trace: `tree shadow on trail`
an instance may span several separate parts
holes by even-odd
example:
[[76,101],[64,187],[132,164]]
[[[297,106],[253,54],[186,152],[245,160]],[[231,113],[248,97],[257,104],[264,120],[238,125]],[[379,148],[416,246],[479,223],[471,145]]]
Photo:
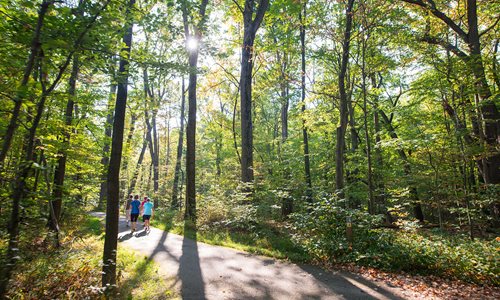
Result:
[[184,226],[184,235],[182,247],[182,255],[179,260],[179,277],[181,281],[181,294],[183,299],[206,299],[204,282],[200,264],[197,241],[197,230],[195,225],[188,221],[185,221]]
[[330,290],[339,295],[342,295],[348,298],[363,299],[380,299],[403,300],[403,298],[395,294],[391,291],[381,286],[367,280],[362,277],[355,274],[341,271],[335,272],[324,270],[318,267],[309,265],[298,265],[301,269],[308,273],[321,282]]
[[[152,254],[148,257],[141,256],[142,261],[138,263],[132,272],[133,275],[122,282],[119,283],[124,294],[120,296],[125,298],[123,299],[130,299],[132,290],[140,285],[144,273],[153,262],[153,257],[159,253],[164,252],[168,253],[164,245],[167,238],[169,231],[173,228],[173,223],[171,219],[167,219],[167,221],[163,230],[161,238],[158,242],[156,247]],[[131,232],[129,227],[125,225],[124,219],[120,218],[118,242],[123,242],[130,239],[135,236],[139,238],[145,236],[150,233],[144,230],[136,231],[135,235]]]

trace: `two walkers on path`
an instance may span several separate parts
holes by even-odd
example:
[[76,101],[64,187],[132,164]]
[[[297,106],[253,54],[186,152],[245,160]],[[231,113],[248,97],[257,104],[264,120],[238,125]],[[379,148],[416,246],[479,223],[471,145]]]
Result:
[[125,210],[126,208],[127,227],[130,219],[131,225],[131,234],[137,230],[137,226],[136,224],[140,214],[142,213],[144,225],[144,230],[150,230],[150,220],[154,213],[153,204],[148,197],[144,197],[142,204],[139,200],[139,195],[135,195],[134,198],[131,194],[127,200]]

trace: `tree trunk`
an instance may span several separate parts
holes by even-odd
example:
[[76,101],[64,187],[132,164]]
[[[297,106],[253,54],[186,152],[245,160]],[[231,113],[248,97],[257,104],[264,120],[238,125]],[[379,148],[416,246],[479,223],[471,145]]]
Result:
[[[104,210],[107,199],[108,190],[107,177],[107,172],[109,165],[109,160],[110,144],[112,136],[112,132],[114,115],[113,111],[114,109],[113,101],[115,100],[117,85],[111,82],[110,91],[107,107],[107,111],[108,111],[106,119],[104,135],[104,145],[103,145],[101,162],[103,173],[102,171],[101,177],[100,192],[99,197],[98,210]],[[112,82],[115,81],[114,71],[112,71]]]
[[254,178],[253,163],[253,134],[252,111],[252,75],[254,55],[254,42],[256,33],[263,19],[265,13],[269,5],[269,0],[260,0],[254,19],[253,16],[255,9],[255,0],[245,0],[243,15],[244,31],[241,64],[240,84],[241,134],[242,141],[241,148],[241,182],[252,184]]
[[373,174],[372,169],[372,160],[371,141],[368,126],[367,96],[366,77],[367,77],[366,70],[366,49],[369,36],[368,38],[362,40],[362,84],[363,106],[364,127],[366,144],[367,166],[367,170],[368,192],[369,196],[368,201],[368,210],[370,214],[376,214],[376,208],[374,196]]
[[[386,216],[386,220],[388,223],[392,223],[393,219],[390,213],[387,209],[384,178],[382,170],[384,169],[382,152],[380,147],[381,139],[381,130],[382,130],[380,122],[379,111],[378,96],[375,96],[373,100],[373,106],[374,114],[373,118],[375,133],[375,145],[378,145],[375,147],[374,160],[375,164],[374,177],[374,184],[376,188],[375,198],[376,212],[379,213],[383,212]],[[379,88],[382,84],[382,78],[377,85],[375,74],[371,74],[371,79],[373,88]]]
[[125,157],[122,164],[122,171],[127,172],[130,158],[130,149],[134,133],[135,133],[135,128],[136,130],[135,124],[137,120],[137,114],[133,112],[132,111],[130,123],[130,128],[125,144],[123,154]]
[[189,65],[190,69],[188,91],[188,119],[186,133],[186,140],[187,144],[186,151],[186,192],[185,219],[194,220],[196,219],[196,184],[195,186],[196,172],[195,162],[196,156],[196,117],[197,101],[196,96],[197,74],[197,69],[198,51],[194,51],[189,54]]
[[304,166],[306,189],[306,201],[311,205],[313,201],[312,194],[312,184],[310,166],[310,158],[309,149],[308,134],[305,117],[306,106],[305,102],[306,92],[306,84],[305,80],[306,78],[305,37],[306,8],[307,2],[304,2],[303,7],[300,11],[304,11],[302,16],[302,12],[299,13],[300,25],[301,58],[301,101],[302,123],[303,148],[304,156]]
[[185,89],[184,76],[182,79],[182,89],[180,119],[180,125],[178,141],[177,150],[176,162],[173,183],[172,196],[172,200],[171,204],[172,208],[177,209],[181,206],[178,198],[179,190],[179,181],[181,169],[182,155],[183,144],[184,126],[185,99]]
[[[148,75],[147,68],[144,68],[143,73],[144,85],[145,99],[150,99],[152,104],[148,106],[148,101],[145,102],[145,110],[146,122],[148,129],[148,139],[150,148],[150,152],[153,166],[153,183],[154,207],[157,208],[158,206],[158,201],[157,197],[158,193],[159,167],[159,154],[158,152],[159,148],[157,135],[156,124],[157,106],[155,102],[154,96],[150,88]],[[149,108],[151,105],[153,106],[153,110],[151,120],[150,124],[149,117]]]
[[124,128],[126,108],[129,70],[128,70],[132,40],[133,24],[131,12],[135,4],[135,0],[129,0],[125,14],[126,18],[125,31],[123,39],[123,43],[125,47],[121,49],[121,55],[119,67],[119,74],[112,135],[112,142],[110,160],[107,180],[108,186],[106,216],[106,226],[103,257],[102,285],[106,290],[106,294],[110,295],[114,294],[116,287],[116,262],[117,246],[120,187],[119,189],[120,167],[123,144]]
[[344,33],[342,58],[341,61],[341,65],[338,80],[338,84],[340,96],[340,125],[337,129],[336,160],[336,188],[340,193],[342,199],[344,195],[342,191],[344,187],[344,168],[345,136],[348,120],[348,100],[345,85],[345,81],[349,59],[351,32],[353,20],[353,16],[352,9],[353,11],[354,0],[349,0],[347,4],[346,13],[346,25]]
[[[188,61],[190,70],[189,71],[188,100],[188,121],[186,131],[186,139],[187,145],[186,150],[186,204],[184,218],[195,222],[196,218],[196,164],[196,121],[197,99],[196,91],[197,83],[197,66],[198,60],[199,48],[197,45],[196,49],[190,49]],[[183,17],[185,32],[186,42],[191,38],[195,39],[198,44],[201,40],[201,28],[205,19],[206,7],[208,3],[208,0],[202,0],[199,13],[200,21],[194,28],[193,33],[190,33],[188,21],[187,7],[184,4],[183,11]]]
[[[76,82],[78,78],[79,68],[79,60],[76,54],[73,59],[73,67],[69,81],[68,98],[65,115],[65,128],[63,132],[63,141],[62,148],[58,153],[58,161],[55,170],[54,179],[54,183],[52,207],[54,211],[54,220],[60,221],[62,205],[62,201],[64,182],[66,170],[67,150],[69,148],[71,135],[70,126],[72,125],[74,105],[74,100],[76,93]],[[58,231],[58,224],[50,223],[50,228],[53,230]]]
[[128,191],[128,195],[132,194],[135,188],[137,181],[140,169],[141,166],[144,158],[148,142],[146,136],[147,138],[147,132],[144,137],[143,143],[140,154],[131,180],[130,183]]

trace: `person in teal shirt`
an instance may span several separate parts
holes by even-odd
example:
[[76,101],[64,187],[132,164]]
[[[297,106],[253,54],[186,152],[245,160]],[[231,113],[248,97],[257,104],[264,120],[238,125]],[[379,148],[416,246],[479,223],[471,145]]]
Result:
[[152,218],[154,214],[154,206],[151,202],[149,198],[147,198],[147,199],[143,206],[143,216],[144,226],[144,230],[149,231],[150,229],[150,221]]
[[130,212],[131,219],[131,223],[132,229],[131,227],[131,232],[132,234],[135,230],[136,232],[136,223],[139,216],[140,210],[140,206],[141,202],[139,201],[139,197],[137,194],[132,202],[131,200],[130,207],[131,205],[131,214]]

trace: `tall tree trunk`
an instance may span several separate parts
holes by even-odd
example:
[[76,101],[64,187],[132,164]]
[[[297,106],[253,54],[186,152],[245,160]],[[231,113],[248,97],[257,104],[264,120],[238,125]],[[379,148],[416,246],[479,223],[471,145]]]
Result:
[[196,158],[196,121],[197,99],[196,93],[197,81],[197,68],[199,49],[198,43],[201,41],[201,32],[205,17],[206,7],[208,3],[208,0],[202,0],[198,17],[200,18],[200,22],[194,26],[194,30],[190,32],[189,28],[187,8],[185,3],[183,9],[183,17],[186,41],[186,46],[189,39],[195,39],[197,45],[196,49],[190,49],[188,61],[189,65],[188,106],[188,121],[186,131],[186,139],[187,145],[186,150],[186,197],[185,218],[194,221],[196,220],[196,170],[195,162]]
[[[2,169],[16,129],[17,129],[18,123],[17,123],[24,98],[25,90],[35,64],[35,60],[40,50],[41,46],[40,38],[45,17],[50,5],[52,5],[54,1],[43,0],[41,4],[38,13],[37,23],[32,40],[29,56],[24,71],[21,83],[17,90],[16,96],[14,102],[15,102],[10,121],[6,131],[3,137],[3,141],[2,148],[0,152],[0,169]],[[0,292],[0,298],[2,295]]]
[[[166,118],[165,120],[166,124],[166,140],[165,144],[166,144],[165,170],[164,179],[168,178],[169,166],[170,166],[171,146],[171,135],[170,128],[171,110],[170,103],[168,103]],[[168,184],[167,180],[165,180],[162,187],[163,194],[166,195],[167,188]],[[165,204],[167,201],[166,199]]]
[[123,161],[122,166],[122,170],[123,172],[127,172],[130,158],[130,149],[135,131],[136,127],[135,124],[138,118],[137,114],[133,111],[131,114],[130,124],[130,128],[125,144],[123,154],[125,159]]
[[363,103],[363,107],[364,127],[366,144],[367,166],[367,170],[368,192],[369,196],[368,201],[368,210],[370,214],[376,214],[376,208],[374,196],[373,174],[372,167],[372,160],[371,141],[368,126],[367,96],[367,91],[366,82],[367,78],[366,69],[366,52],[367,44],[369,36],[367,38],[363,38],[362,43],[362,85]]
[[[148,135],[147,137],[149,141],[150,151],[152,161],[153,169],[153,181],[154,207],[157,208],[158,206],[158,201],[157,197],[158,193],[159,167],[159,149],[156,126],[157,105],[156,105],[153,92],[151,90],[149,83],[149,79],[146,67],[143,71],[144,86],[145,98],[148,99],[149,98],[151,102],[148,107],[148,101],[145,102],[145,112],[146,122],[148,129]],[[149,117],[149,110],[152,105],[153,110],[151,118],[151,123]]]
[[[216,174],[217,178],[220,178],[222,172],[221,169],[222,157],[223,137],[222,133],[223,131],[223,124],[221,120],[219,130],[221,130],[217,133],[216,140],[216,162],[215,160],[216,168]],[[222,117],[224,114],[224,106],[221,99],[219,99],[220,113]]]
[[145,154],[148,143],[147,137],[147,133],[146,131],[143,141],[143,143],[139,157],[131,180],[130,183],[128,191],[128,195],[132,194],[135,188],[140,170]]
[[[255,10],[255,0],[245,0],[243,15],[244,31],[241,63],[240,86],[241,129],[241,136],[242,140],[241,149],[241,181],[244,183],[253,183],[254,176],[253,167],[253,134],[252,111],[252,75],[254,55],[254,42],[256,33],[263,19],[269,5],[269,0],[260,0],[257,10]],[[256,11],[255,18],[253,18],[254,11]]]
[[[63,131],[63,140],[62,149],[59,151],[58,160],[55,170],[54,177],[54,183],[52,207],[54,211],[54,218],[52,219],[59,221],[61,215],[63,191],[66,169],[67,153],[70,143],[71,133],[70,128],[72,124],[74,105],[74,100],[76,93],[76,83],[78,78],[79,68],[79,59],[76,54],[73,59],[73,65],[71,75],[69,80],[68,99],[65,115],[65,127]],[[55,231],[58,231],[58,224],[50,223],[50,228]]]
[[158,138],[156,121],[157,113],[157,109],[155,108],[152,115],[152,123],[153,145],[154,149],[153,170],[153,192],[154,198],[153,200],[154,204],[154,208],[158,208],[159,204],[159,198],[158,200],[159,192],[158,194],[159,188],[159,142]]
[[[380,145],[381,141],[381,130],[382,130],[380,121],[379,112],[378,96],[375,96],[373,100],[373,106],[374,114],[373,118],[375,133],[375,148],[374,159],[375,163],[374,178],[374,183],[376,186],[375,200],[376,210],[377,214],[383,212],[386,216],[386,220],[388,223],[392,223],[393,219],[390,213],[387,209],[383,171],[383,158],[381,149]],[[382,82],[382,78],[377,85],[377,82],[375,74],[371,74],[371,80],[373,88],[380,88]]]
[[104,210],[107,200],[108,189],[107,178],[107,171],[109,167],[109,158],[110,146],[112,135],[113,124],[114,114],[114,103],[117,89],[117,85],[114,83],[115,79],[114,68],[111,68],[112,76],[108,101],[107,108],[107,114],[104,133],[104,143],[102,151],[102,156],[101,161],[102,169],[100,189],[98,208],[98,210]]
[[351,32],[353,20],[353,16],[352,9],[353,11],[354,0],[348,0],[346,11],[346,22],[344,34],[342,56],[340,70],[338,78],[338,84],[340,96],[340,125],[337,129],[336,160],[336,189],[341,192],[342,198],[343,196],[342,190],[344,187],[344,166],[345,144],[345,136],[348,120],[348,103],[345,81],[349,59]]
[[135,4],[135,0],[129,0],[126,10],[126,18],[125,31],[123,39],[123,43],[125,47],[121,49],[121,56],[119,66],[119,74],[112,135],[112,143],[109,167],[107,180],[108,186],[106,216],[106,226],[103,257],[102,285],[106,290],[106,294],[111,295],[115,292],[116,284],[116,260],[118,228],[120,186],[119,188],[120,168],[121,158],[122,154],[126,106],[128,91],[129,63],[132,40],[133,24],[133,18],[131,12]]
[[196,177],[196,168],[195,164],[196,156],[196,116],[197,102],[196,95],[197,73],[197,69],[198,51],[194,51],[189,54],[189,63],[190,69],[188,91],[188,119],[186,133],[186,140],[187,144],[186,151],[186,192],[185,219],[196,220],[196,185],[195,181]]
[[183,144],[184,126],[185,99],[185,89],[184,76],[182,79],[182,90],[180,114],[180,124],[178,141],[177,150],[176,162],[174,174],[172,194],[172,200],[171,204],[172,208],[177,209],[181,206],[178,198],[179,192],[179,181],[181,169],[182,155]]
[[305,195],[306,197],[306,201],[311,205],[313,201],[312,194],[312,184],[310,166],[310,158],[309,149],[308,134],[305,117],[306,106],[305,102],[306,92],[306,66],[305,37],[306,31],[305,27],[306,19],[306,11],[307,1],[305,1],[301,10],[299,14],[300,24],[300,31],[301,53],[301,101],[302,123],[303,148],[304,156],[304,162],[305,182],[307,187]]

